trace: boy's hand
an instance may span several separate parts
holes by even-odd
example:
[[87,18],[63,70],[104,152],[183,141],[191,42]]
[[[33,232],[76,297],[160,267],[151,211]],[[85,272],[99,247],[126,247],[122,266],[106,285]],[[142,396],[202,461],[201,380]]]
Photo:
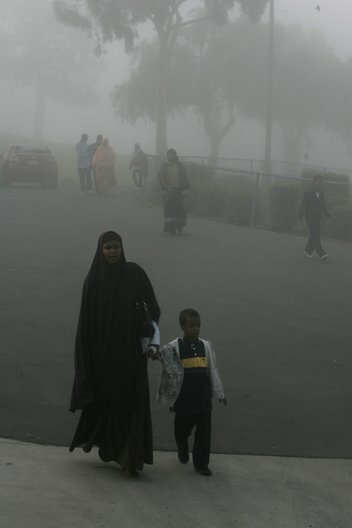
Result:
[[147,356],[153,360],[159,359],[160,357],[159,346],[155,345],[149,345],[147,351]]
[[227,404],[227,399],[225,398],[221,398],[220,397],[219,402],[226,406]]

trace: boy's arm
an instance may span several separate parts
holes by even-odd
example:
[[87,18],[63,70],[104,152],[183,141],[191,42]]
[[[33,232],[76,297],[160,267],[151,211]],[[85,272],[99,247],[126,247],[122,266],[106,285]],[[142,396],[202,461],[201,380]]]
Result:
[[209,362],[212,390],[214,398],[216,398],[225,405],[228,403],[225,397],[223,385],[220,376],[216,363],[216,356],[211,342],[209,340],[208,342],[210,355]]
[[162,346],[158,346],[156,352],[152,358],[154,360],[158,360],[162,363],[163,367],[167,361],[167,358],[170,354],[172,350],[172,347],[170,347],[170,344],[169,344]]
[[183,369],[177,360],[178,352],[174,342],[171,342],[160,348],[158,359],[161,361],[161,372],[157,397],[157,401],[162,404],[165,404],[172,407],[177,398],[181,388],[183,379]]

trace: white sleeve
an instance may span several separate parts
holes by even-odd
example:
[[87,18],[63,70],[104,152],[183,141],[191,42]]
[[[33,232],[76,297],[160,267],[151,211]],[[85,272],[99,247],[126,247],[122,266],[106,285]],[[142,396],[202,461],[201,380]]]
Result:
[[213,398],[222,399],[225,397],[223,385],[220,376],[216,363],[216,359],[215,352],[213,348],[212,343],[208,341],[209,351],[210,368],[210,372],[212,391]]
[[156,322],[154,321],[153,320],[153,325],[155,330],[154,335],[150,338],[149,343],[151,345],[155,345],[160,346],[160,331],[158,326]]

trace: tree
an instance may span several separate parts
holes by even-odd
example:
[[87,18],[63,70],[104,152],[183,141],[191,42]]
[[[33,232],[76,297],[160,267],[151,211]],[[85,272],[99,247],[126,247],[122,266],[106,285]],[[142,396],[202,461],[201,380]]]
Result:
[[[192,107],[202,121],[206,133],[210,143],[210,158],[216,159],[221,141],[227,134],[235,122],[235,107],[233,94],[228,92],[222,83],[221,70],[221,57],[211,50],[198,54],[198,49],[185,43],[176,45],[170,67],[168,89],[168,114],[184,111]],[[155,81],[157,69],[157,50],[155,45],[149,44],[142,47],[136,66],[132,71],[128,81],[116,87],[112,94],[112,102],[118,114],[125,120],[134,123],[139,119],[155,121],[156,117],[155,98]]]
[[[311,132],[314,127],[325,128],[340,134],[338,123],[330,118],[330,110],[333,105],[336,109],[336,99],[340,102],[337,104],[341,107],[341,88],[339,71],[347,71],[347,65],[336,56],[323,35],[317,32],[307,33],[296,27],[285,28],[280,27],[277,36],[278,42],[276,54],[277,54],[276,83],[274,94],[274,103],[273,116],[283,132],[284,145],[286,150],[286,159],[296,163],[302,159],[302,151],[305,145],[309,145],[311,141]],[[347,113],[352,114],[347,108]]]
[[35,138],[42,139],[44,130],[47,97],[68,104],[85,105],[94,104],[97,98],[93,88],[96,78],[97,65],[93,64],[98,61],[90,52],[84,39],[71,30],[57,31],[57,26],[54,19],[50,19],[51,10],[45,10],[46,2],[42,2],[35,11],[31,5],[24,6],[14,0],[8,7],[6,18],[11,30],[11,56],[6,69],[6,76],[24,84],[33,86],[35,93],[34,128]]
[[222,29],[204,23],[201,27],[188,29],[184,34],[183,47],[179,46],[179,58],[174,77],[181,78],[187,59],[189,63],[187,75],[189,90],[189,99],[188,104],[201,119],[210,144],[210,159],[212,164],[217,159],[220,145],[222,141],[230,131],[235,123],[236,105],[236,95],[231,85],[227,81],[227,73],[226,69],[230,66],[223,52],[221,41]]
[[[212,147],[211,155],[215,157],[221,140],[231,128],[236,112],[265,124],[266,106],[265,82],[266,76],[267,24],[253,25],[243,17],[220,30],[208,29],[205,24],[192,27],[178,41],[171,64],[168,92],[168,113],[179,112],[192,107],[202,119]],[[352,77],[352,61],[342,62],[336,57],[326,41],[321,35],[308,33],[299,27],[286,27],[278,24],[276,28],[276,71],[274,83],[274,121],[281,129],[285,158],[289,161],[299,161],[302,153],[312,142],[311,131],[314,127],[326,128],[335,132],[348,142],[351,136],[352,124],[352,95],[349,89]],[[114,105],[124,118],[134,121],[140,118],[155,118],[153,91],[156,69],[156,49],[152,45],[143,47],[129,81],[115,90],[113,99]]]
[[82,2],[54,0],[53,5],[60,20],[64,23],[85,30],[92,36],[96,33],[97,26],[101,33],[97,48],[101,52],[101,41],[124,40],[127,51],[131,51],[138,35],[137,30],[138,26],[147,22],[151,23],[157,36],[158,46],[158,58],[156,98],[155,109],[156,133],[156,153],[163,156],[167,145],[168,80],[170,71],[170,65],[179,31],[183,28],[207,20],[212,20],[218,23],[224,23],[227,19],[228,12],[233,8],[236,2],[252,17],[261,14],[268,0],[203,0],[198,2],[207,10],[205,16],[200,18],[189,15],[185,17],[185,9],[195,3],[188,0],[88,0],[83,1],[85,10],[82,9]]
[[[227,26],[227,31],[205,19],[205,13],[200,10],[195,13],[198,19],[204,19],[203,24],[184,28],[175,46],[173,56],[170,64],[168,90],[168,113],[179,112],[191,107],[201,119],[210,143],[210,158],[217,159],[221,142],[235,124],[237,85],[232,81],[242,75],[242,71],[237,68],[238,64],[233,62],[233,52],[226,36],[238,30],[237,24]],[[153,89],[157,68],[157,51],[155,46],[143,45],[137,59],[136,66],[132,71],[129,81],[117,87],[113,94],[113,103],[119,113],[123,118],[133,122],[140,118],[155,119],[155,107],[153,103]],[[250,24],[248,28],[250,32],[252,28]]]
[[[311,144],[311,132],[314,127],[326,128],[335,132],[345,139],[349,137],[352,125],[351,96],[349,88],[352,72],[351,63],[344,63],[336,56],[324,37],[316,32],[308,33],[298,26],[284,26],[277,23],[275,31],[275,75],[273,83],[273,120],[281,129],[286,160],[296,162],[300,160],[303,149]],[[221,33],[219,45],[224,59],[223,81],[234,95],[237,109],[244,116],[255,119],[264,124],[266,116],[266,99],[265,86],[267,58],[267,42],[268,28],[267,24],[252,25],[243,17],[232,25],[225,27]]]

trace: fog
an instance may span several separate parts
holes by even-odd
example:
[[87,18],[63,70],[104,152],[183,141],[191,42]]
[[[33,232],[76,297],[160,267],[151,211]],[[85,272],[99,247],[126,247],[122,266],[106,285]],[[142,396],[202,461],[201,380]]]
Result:
[[[233,0],[205,0],[184,1],[167,28],[166,17],[155,17],[136,27],[116,0],[0,0],[0,145],[1,257],[0,382],[1,438],[67,447],[79,417],[66,410],[83,411],[81,423],[90,437],[76,443],[87,452],[110,433],[119,432],[118,447],[112,437],[100,452],[99,466],[87,464],[92,483],[97,470],[116,496],[105,510],[118,512],[120,498],[129,489],[113,460],[131,473],[152,462],[148,390],[149,385],[157,469],[145,488],[149,510],[164,522],[164,510],[150,505],[164,493],[159,484],[178,471],[180,481],[189,469],[208,470],[207,466],[178,465],[170,411],[157,403],[161,365],[154,323],[160,318],[161,346],[173,341],[183,348],[182,364],[204,379],[188,377],[191,401],[199,388],[197,415],[205,415],[206,456],[209,452],[211,399],[214,395],[212,453],[277,457],[292,457],[283,471],[270,471],[275,483],[274,503],[259,495],[259,503],[266,504],[270,526],[282,526],[285,512],[295,510],[289,493],[294,487],[303,498],[311,497],[305,478],[292,487],[293,457],[351,459],[351,319],[349,292],[352,286],[351,250],[352,232],[352,34],[350,30],[350,0],[276,0],[273,50],[271,163],[264,159],[268,125],[268,59],[270,23],[267,0]],[[229,484],[230,465],[219,472],[214,456],[215,488],[199,488],[204,496],[182,509],[190,519],[173,525],[206,525],[193,516],[196,502],[216,513],[229,508],[233,525],[232,499],[222,497],[217,509],[212,506],[225,488],[247,509],[243,527],[254,519],[252,482],[238,494],[238,471],[232,474],[235,484]],[[348,526],[340,505],[342,475],[336,471],[335,511],[328,518],[317,500],[303,501],[310,510],[306,525],[323,526]],[[83,459],[70,468],[71,489],[64,485],[56,490],[86,490]],[[148,433],[149,440],[132,449],[138,460],[123,462],[118,452],[124,443]],[[137,9],[180,5],[177,1],[126,0]],[[266,494],[263,466],[253,459],[257,472],[249,475]],[[217,378],[212,348],[199,340],[200,335],[213,343],[226,397]],[[162,450],[169,451],[166,472],[159,474],[159,457]],[[19,462],[5,453],[4,464],[19,475]],[[61,460],[66,469],[77,455],[66,452]],[[166,377],[183,384],[179,368]],[[118,10],[120,18],[107,16],[102,6]],[[37,481],[46,464],[42,462],[32,476]],[[186,306],[199,310],[200,315],[191,311],[179,317]],[[25,467],[22,485],[31,486]],[[301,511],[290,526],[301,526]],[[190,479],[181,492],[196,487]],[[54,496],[48,488],[50,513]],[[74,495],[75,516],[81,509]],[[316,488],[325,479],[314,478]],[[99,516],[100,525],[112,525]],[[20,526],[13,520],[5,526]]]
[[[7,63],[15,47],[27,46],[26,67],[31,68],[31,60],[36,65],[41,59],[33,54],[45,50],[47,43],[45,33],[41,36],[41,47],[34,48],[32,57],[27,41],[34,37],[28,32],[32,26],[34,32],[37,24],[45,25],[51,36],[65,34],[65,41],[72,39],[72,50],[76,45],[89,59],[89,79],[85,79],[96,96],[96,103],[77,105],[80,97],[78,88],[76,100],[64,105],[57,93],[54,97],[47,97],[47,102],[43,137],[48,140],[74,144],[84,130],[92,137],[101,132],[110,138],[118,152],[129,153],[135,141],[140,141],[148,153],[155,150],[155,126],[144,119],[138,120],[133,126],[115,115],[110,95],[116,85],[126,82],[135,63],[133,54],[125,53],[123,42],[117,41],[105,44],[105,54],[98,59],[93,52],[97,39],[90,39],[81,31],[65,27],[56,20],[50,0],[32,0],[9,2],[2,0],[4,15],[1,25],[8,46],[2,47],[1,59],[3,63],[0,88],[1,132],[30,137],[34,134],[34,113],[35,95],[32,80],[18,75],[18,69],[23,68],[23,58],[18,50]],[[276,0],[276,22],[288,27],[298,23],[307,34],[312,31],[320,31],[325,37],[328,44],[339,59],[346,62],[352,54],[352,36],[348,25],[350,6],[347,0],[339,0],[333,3],[324,1],[320,2],[320,10],[315,9],[319,2],[303,0]],[[260,159],[264,157],[264,128],[255,118],[246,116],[239,110],[236,115],[236,123],[221,143],[219,156]],[[168,117],[169,131],[168,143],[186,155],[209,155],[209,144],[201,123],[190,107],[181,113],[175,112]],[[349,138],[343,138],[334,131],[312,123],[309,149],[311,163],[340,167],[349,167],[352,161],[349,146]],[[283,159],[287,157],[282,140],[282,130],[274,125],[272,158]],[[149,25],[139,28],[140,39],[151,39],[153,35]],[[239,9],[235,8],[232,15],[233,20],[238,17]],[[266,11],[261,22],[266,23],[268,16]],[[191,143],[187,135],[184,130],[191,131]],[[265,78],[261,89],[265,93]],[[25,18],[30,19],[31,23],[25,23]],[[193,8],[199,4],[195,0]],[[26,25],[27,33],[22,30]],[[62,46],[58,38],[58,47]]]

